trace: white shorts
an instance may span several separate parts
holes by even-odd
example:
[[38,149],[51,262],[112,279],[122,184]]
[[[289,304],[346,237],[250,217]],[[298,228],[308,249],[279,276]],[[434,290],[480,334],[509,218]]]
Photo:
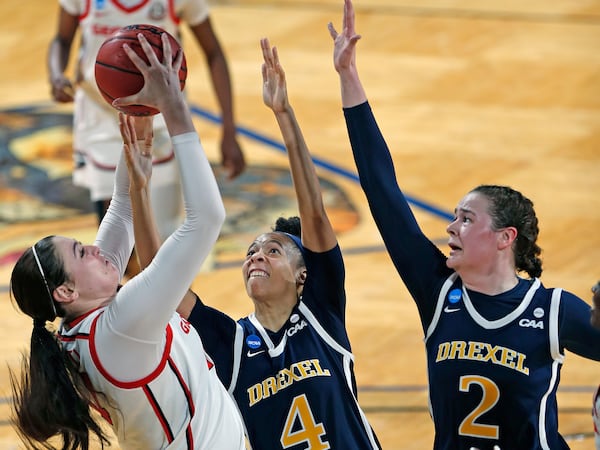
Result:
[[[89,94],[83,89],[76,89],[73,130],[74,162],[73,181],[75,185],[89,189],[91,201],[107,200],[112,197],[114,185],[114,172],[122,151],[123,142],[119,130],[117,111],[102,100],[98,102],[98,97]],[[174,156],[170,138],[163,118],[160,114],[154,117],[154,136],[153,145],[154,159],[151,183],[151,196],[153,208],[160,234],[163,239],[172,233],[182,221],[183,205],[179,173]]]

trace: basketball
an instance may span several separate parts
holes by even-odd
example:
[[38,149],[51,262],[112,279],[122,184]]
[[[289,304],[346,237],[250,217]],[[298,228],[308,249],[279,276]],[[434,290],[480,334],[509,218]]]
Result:
[[[120,29],[105,40],[98,52],[95,63],[95,77],[98,88],[102,96],[111,106],[114,99],[131,95],[141,90],[144,84],[144,78],[125,52],[122,46],[126,43],[148,64],[148,60],[136,36],[141,32],[152,47],[159,60],[163,60],[161,33],[167,33],[170,42],[174,59],[181,47],[177,40],[163,29],[152,25],[138,24],[124,27]],[[137,116],[146,116],[160,113],[157,109],[143,105],[129,105],[116,108],[126,114]],[[187,75],[187,66],[184,54],[179,74],[180,86],[183,91]]]

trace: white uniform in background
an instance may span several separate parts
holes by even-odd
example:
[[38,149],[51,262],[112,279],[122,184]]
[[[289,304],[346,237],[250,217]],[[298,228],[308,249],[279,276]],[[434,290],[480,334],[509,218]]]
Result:
[[[209,18],[209,10],[206,0],[59,0],[61,5],[68,13],[79,17],[82,44],[79,52],[78,73],[79,78],[75,96],[73,138],[75,165],[73,176],[74,184],[89,189],[92,202],[111,198],[114,182],[114,172],[122,147],[122,139],[118,129],[117,111],[103,99],[97,88],[94,76],[95,61],[98,50],[108,36],[123,26],[134,24],[152,24],[164,29],[179,40],[178,28],[181,20],[193,26]],[[154,120],[154,163],[151,192],[154,211],[160,235],[164,240],[181,222],[182,207],[179,177],[167,131],[162,116],[158,115]]]

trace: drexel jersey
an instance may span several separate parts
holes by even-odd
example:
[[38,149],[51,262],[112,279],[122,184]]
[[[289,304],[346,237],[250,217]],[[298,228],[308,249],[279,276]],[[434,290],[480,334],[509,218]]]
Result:
[[344,324],[345,295],[343,288],[343,264],[339,246],[330,251],[318,254],[306,250],[307,277],[302,298],[293,310],[284,326],[276,333],[265,330],[253,314],[238,321],[235,344],[233,370],[229,392],[233,395],[242,414],[252,448],[259,450],[270,449],[302,450],[309,449],[378,449],[379,444],[357,400],[353,367],[354,361]]
[[[354,391],[352,372],[353,356],[330,337],[320,325],[302,301],[291,315],[281,334],[281,340],[277,346],[253,315],[240,322],[243,330],[239,370],[231,391],[245,420],[246,430],[255,449],[269,448],[294,449],[327,449],[331,448],[364,449],[378,448],[366,419],[359,406]],[[280,446],[273,447],[273,441],[260,431],[263,426],[272,427],[280,437]],[[335,425],[340,422],[350,424],[347,428]]]
[[441,288],[433,319],[425,337],[429,375],[430,405],[438,436],[444,436],[443,440],[436,438],[435,449],[467,449],[474,447],[483,450],[491,450],[496,444],[502,449],[515,449],[519,448],[555,450],[568,447],[557,431],[557,406],[555,397],[564,355],[560,351],[558,337],[558,318],[561,289],[548,290],[536,279],[529,283],[522,279],[519,286],[529,286],[521,302],[507,314],[492,320],[484,316],[486,298],[476,305],[454,273]]
[[568,449],[557,429],[556,392],[564,349],[589,359],[600,360],[600,331],[590,325],[590,305],[571,293],[547,290],[536,280],[519,279],[514,289],[492,296],[464,290],[451,269],[447,267],[447,256],[421,230],[407,201],[398,184],[391,154],[376,122],[369,103],[343,109],[350,140],[362,187],[369,201],[369,207],[394,265],[416,304],[426,340],[430,389],[430,403],[435,424],[435,449],[468,449],[472,446],[481,450],[487,450],[498,444],[501,449]]

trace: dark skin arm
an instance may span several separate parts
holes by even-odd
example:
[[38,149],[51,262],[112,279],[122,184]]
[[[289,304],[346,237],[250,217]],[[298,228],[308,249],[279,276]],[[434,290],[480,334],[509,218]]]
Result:
[[[162,243],[154,217],[148,189],[138,183],[139,189],[130,191],[130,197],[132,201],[135,245],[139,265],[141,270],[147,267],[152,261]],[[183,318],[188,318],[196,302],[196,295],[189,289],[178,306],[177,311]]]
[[237,140],[233,109],[233,102],[231,81],[226,58],[209,18],[204,21],[190,28],[197,41],[204,53],[209,70],[211,80],[222,114],[221,163],[226,172],[229,179],[234,179],[244,171],[246,164],[241,148]]
[[591,323],[595,328],[600,328],[600,280],[592,287],[593,297],[593,306],[591,316]]
[[278,51],[275,47],[271,47],[268,39],[261,39],[261,46],[264,62],[262,66],[263,86],[263,101],[273,112],[278,124],[287,150],[291,174],[298,204],[300,218],[301,222],[302,242],[305,247],[315,252],[324,252],[333,248],[337,241],[335,234],[324,207],[320,185],[312,159],[301,130],[289,101],[285,73],[279,59]]
[[[130,176],[130,196],[132,207],[136,254],[141,271],[149,265],[158,251],[162,243],[155,220],[150,199],[149,185],[152,167],[152,117],[141,117],[129,118],[120,114],[121,129],[126,145],[126,159]],[[188,318],[196,302],[196,295],[189,289],[176,311],[185,318]],[[127,133],[132,127],[125,126],[129,120],[135,129],[135,133]],[[129,148],[136,149],[135,153]]]
[[55,101],[64,103],[73,101],[73,95],[74,93],[72,81],[65,75],[65,71],[68,65],[71,49],[79,24],[79,20],[77,16],[71,15],[61,7],[59,11],[58,25],[56,34],[50,43],[47,56],[47,66],[52,96]]

